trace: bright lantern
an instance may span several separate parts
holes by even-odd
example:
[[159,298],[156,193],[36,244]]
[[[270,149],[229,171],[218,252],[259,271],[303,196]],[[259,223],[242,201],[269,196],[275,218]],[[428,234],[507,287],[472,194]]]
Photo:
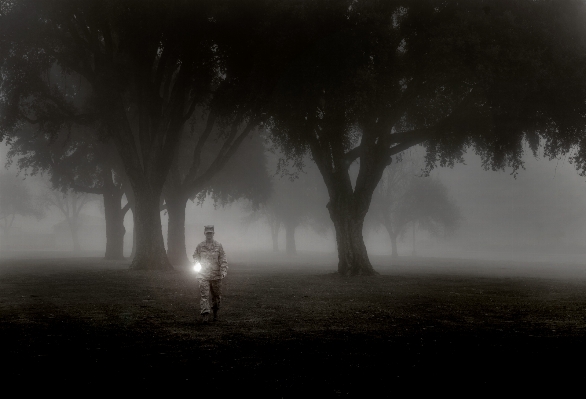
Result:
[[201,270],[201,266],[200,262],[196,262],[194,265],[193,269],[195,272],[199,272]]

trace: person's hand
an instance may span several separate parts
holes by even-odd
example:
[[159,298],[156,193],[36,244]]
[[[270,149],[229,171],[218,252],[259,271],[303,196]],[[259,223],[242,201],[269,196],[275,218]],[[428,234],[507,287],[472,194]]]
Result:
[[226,272],[222,272],[221,275],[222,279],[225,278],[227,273]]

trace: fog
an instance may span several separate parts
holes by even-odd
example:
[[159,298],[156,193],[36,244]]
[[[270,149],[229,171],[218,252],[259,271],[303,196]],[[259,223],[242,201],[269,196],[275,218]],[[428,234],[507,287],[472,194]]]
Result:
[[[551,261],[569,263],[582,263],[586,252],[586,221],[583,210],[586,204],[586,179],[580,176],[566,158],[551,160],[525,155],[525,167],[514,176],[511,171],[483,171],[479,158],[470,151],[465,155],[465,163],[451,168],[435,168],[429,177],[439,179],[447,188],[450,196],[459,207],[463,218],[458,229],[450,236],[433,236],[426,232],[408,230],[397,243],[400,257],[423,257],[521,261]],[[82,227],[79,233],[81,252],[72,254],[73,244],[64,222],[64,215],[55,209],[46,209],[42,218],[16,216],[8,234],[2,232],[2,257],[27,256],[102,256],[105,249],[105,229],[103,205],[100,197],[96,196],[82,209]],[[189,202],[186,214],[186,247],[188,256],[204,238],[203,225],[215,225],[217,240],[222,243],[228,253],[272,253],[271,228],[261,219],[247,224],[243,222],[250,211],[245,201],[238,201],[225,207],[217,206],[209,198],[201,204]],[[335,254],[336,247],[332,224],[326,232],[319,234],[308,225],[300,225],[294,233],[299,257],[312,253]],[[376,231],[364,231],[365,240],[370,257],[383,258],[390,254],[389,236],[383,228]],[[44,176],[28,176],[23,181],[34,196],[39,196],[48,185]],[[132,248],[132,215],[130,211],[126,216],[125,256],[129,256]],[[279,235],[280,256],[285,257],[285,232],[282,228]],[[14,175],[18,174],[14,167],[4,168],[7,148],[2,147],[2,164],[5,172]],[[166,237],[167,217],[164,211],[162,215],[163,232]],[[315,172],[313,164],[307,163],[305,173]],[[415,157],[422,157],[424,153],[421,149],[414,149]],[[274,164],[269,164],[269,173],[275,174]],[[326,190],[322,181],[321,189]],[[19,178],[25,177],[21,171]]]
[[460,204],[465,219],[450,245],[445,246],[446,251],[468,257],[535,260],[553,258],[582,262],[585,253],[586,223],[583,210],[586,204],[586,179],[580,176],[567,159],[550,160],[525,156],[525,170],[520,170],[514,178],[510,170],[504,172],[482,171],[478,157],[468,154],[465,165],[457,165],[453,170],[439,169],[433,173],[447,185],[453,198]]

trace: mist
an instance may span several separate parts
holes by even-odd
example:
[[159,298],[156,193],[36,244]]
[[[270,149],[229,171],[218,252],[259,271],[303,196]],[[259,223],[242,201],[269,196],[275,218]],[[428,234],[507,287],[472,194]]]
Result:
[[[460,209],[462,218],[459,228],[449,236],[434,236],[425,231],[410,229],[398,239],[399,258],[453,258],[509,261],[581,263],[586,253],[586,218],[582,215],[586,204],[586,181],[565,158],[552,160],[527,154],[524,158],[525,168],[513,175],[512,170],[498,171],[483,171],[479,157],[470,151],[465,154],[465,162],[450,168],[435,168],[427,178],[436,178],[445,185],[450,196]],[[105,249],[105,227],[103,205],[100,197],[96,196],[85,205],[81,212],[80,251],[74,253],[71,235],[67,230],[64,215],[54,208],[46,209],[42,218],[16,216],[7,238],[3,231],[1,257],[76,256],[101,256]],[[263,219],[246,223],[246,219],[251,213],[248,200],[241,200],[222,206],[209,197],[201,203],[189,201],[186,211],[186,246],[188,257],[199,243],[204,240],[203,225],[215,225],[217,240],[223,244],[228,254],[265,254],[277,259],[281,258],[294,263],[296,258],[285,254],[285,232],[282,228],[278,237],[279,253],[272,250],[270,226]],[[294,230],[298,259],[307,256],[325,256],[335,263],[336,244],[332,226],[326,222],[326,230],[319,233],[307,225],[301,225]],[[391,264],[389,235],[383,229],[363,232],[368,252],[378,266]],[[12,167],[4,167],[5,173],[19,177],[34,196],[40,195],[49,185],[44,176],[28,176]],[[129,211],[125,218],[124,255],[130,256],[132,248],[132,215]],[[274,155],[267,165],[268,172],[280,185],[275,185],[276,191],[285,184],[297,184],[277,174]],[[299,174],[315,173],[315,166],[310,160]],[[419,148],[412,150],[413,158],[423,158],[424,151]],[[167,232],[167,214],[162,211],[163,234]],[[6,147],[2,148],[2,165],[6,163]],[[325,185],[320,181],[319,189],[326,199]],[[326,200],[317,205],[325,210]]]

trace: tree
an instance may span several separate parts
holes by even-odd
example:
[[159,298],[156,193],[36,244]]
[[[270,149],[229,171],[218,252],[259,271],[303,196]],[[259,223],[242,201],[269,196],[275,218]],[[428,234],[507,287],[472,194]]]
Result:
[[[67,123],[81,124],[99,122],[104,140],[112,142],[117,151],[134,194],[133,212],[136,236],[136,254],[131,265],[133,269],[171,269],[164,250],[159,209],[163,186],[169,175],[187,122],[202,108],[207,116],[199,143],[204,144],[215,123],[228,128],[228,140],[210,173],[221,167],[250,131],[267,117],[263,109],[270,93],[294,50],[282,45],[285,14],[278,14],[279,3],[229,1],[216,3],[203,0],[189,2],[178,0],[163,2],[152,0],[138,2],[128,1],[23,0],[3,7],[0,17],[0,55],[2,62],[2,117],[0,139],[23,122],[36,123],[39,127],[50,131]],[[69,95],[48,80],[48,71],[58,66],[80,90],[73,90]],[[87,102],[79,98],[85,90]],[[194,167],[198,155],[194,152]]]
[[[137,269],[171,269],[164,250],[159,211],[162,186],[167,176],[183,125],[191,116],[195,108],[206,96],[216,76],[213,52],[205,30],[211,27],[206,11],[199,2],[191,7],[181,2],[120,2],[36,1],[17,2],[2,18],[2,72],[6,78],[2,87],[7,103],[4,108],[4,131],[9,130],[23,121],[35,122],[41,129],[52,129],[57,114],[63,121],[81,123],[98,119],[106,138],[113,143],[118,152],[135,195],[134,217],[137,234],[137,251],[131,267]],[[91,94],[89,103],[83,103],[76,97],[68,98],[65,92],[46,79],[47,71],[56,66],[88,88]]]
[[[301,27],[290,40],[305,49],[292,64],[274,96],[272,116],[274,138],[289,158],[298,159],[309,152],[319,168],[329,193],[328,210],[335,227],[339,261],[338,272],[344,275],[375,274],[367,254],[362,234],[364,220],[375,189],[392,157],[417,144],[425,146],[427,168],[453,165],[469,147],[482,156],[485,168],[522,167],[523,142],[527,141],[534,154],[541,141],[554,150],[580,143],[583,137],[586,93],[583,67],[586,55],[583,23],[586,13],[583,1],[573,1],[487,0],[482,2],[388,1],[334,1],[308,2],[293,5],[292,19]],[[348,169],[356,161],[360,162],[356,183],[351,180]]]
[[44,208],[51,208],[53,207],[59,210],[63,216],[64,216],[72,236],[73,248],[74,252],[78,252],[81,250],[78,233],[80,225],[79,217],[82,208],[93,199],[91,194],[85,193],[80,193],[70,190],[65,192],[49,189],[47,189],[41,199]]
[[[278,165],[277,172],[273,176],[272,191],[270,197],[257,209],[252,211],[244,220],[247,225],[262,218],[270,226],[273,251],[278,252],[278,238],[281,227],[285,228],[285,248],[287,255],[293,255],[297,253],[297,248],[295,238],[295,232],[298,227],[305,226],[310,227],[315,231],[322,234],[328,230],[329,224],[327,213],[323,207],[327,202],[327,195],[318,171],[314,165],[306,165],[303,170],[290,175],[288,170],[282,169],[284,165]],[[283,172],[280,176],[278,172]]]
[[435,235],[444,235],[454,232],[457,228],[461,219],[459,209],[456,204],[449,196],[446,187],[439,180],[414,174],[412,169],[406,161],[395,160],[385,171],[381,180],[374,194],[367,218],[367,224],[374,228],[381,226],[385,228],[391,241],[392,257],[398,257],[397,244],[397,239],[406,232],[407,228],[410,224]]
[[106,259],[123,259],[123,247],[125,231],[124,217],[130,206],[129,202],[122,207],[121,203],[124,192],[123,183],[125,179],[120,163],[115,152],[104,143],[96,140],[96,135],[86,131],[95,127],[83,128],[75,126],[48,134],[38,130],[30,125],[25,125],[12,137],[8,158],[10,163],[16,159],[17,168],[28,172],[32,175],[45,173],[49,175],[52,188],[61,191],[74,190],[75,192],[101,195],[103,199],[106,225]]
[[[204,139],[201,133],[192,135],[191,140],[185,140],[174,163],[164,189],[165,208],[169,215],[167,244],[169,261],[174,265],[188,264],[185,239],[185,214],[186,204],[189,199],[202,203],[209,195],[216,205],[224,206],[240,199],[249,199],[254,207],[265,200],[270,190],[270,182],[265,166],[266,161],[262,141],[259,135],[243,131],[244,135],[224,134],[220,131]],[[226,151],[235,139],[245,138],[232,151]]]
[[33,196],[30,191],[23,183],[20,179],[5,172],[0,173],[0,225],[3,233],[7,237],[16,217],[18,216],[25,217],[33,216],[39,219],[42,215],[41,210],[37,208],[33,202]]
[[421,174],[423,166],[414,159],[413,155],[402,154],[393,158],[393,162],[386,168],[373,196],[371,205],[365,221],[366,226],[375,230],[381,226],[385,228],[391,241],[392,257],[398,257],[397,239],[404,234],[410,224],[435,235],[443,235],[452,233],[458,228],[461,217],[459,209],[455,202],[449,197],[446,187],[440,180],[429,178],[425,173]]
[[[176,154],[185,125],[200,107],[209,110],[206,126],[214,126],[213,121],[238,128],[252,129],[262,118],[258,93],[267,90],[273,80],[271,73],[273,65],[266,64],[267,68],[253,68],[252,63],[262,54],[248,51],[257,45],[247,32],[258,34],[257,30],[243,30],[241,37],[235,37],[230,21],[238,14],[221,4],[216,7],[206,1],[144,1],[140,2],[55,0],[51,1],[27,0],[4,7],[0,22],[3,84],[2,137],[25,120],[49,131],[66,123],[82,124],[100,122],[103,139],[112,143],[122,161],[125,173],[134,193],[134,214],[136,237],[136,254],[131,265],[133,269],[171,269],[164,249],[159,209],[162,191]],[[49,70],[58,66],[80,89],[70,94],[47,79]],[[236,151],[241,135],[237,136],[223,150],[228,153]],[[262,53],[266,57],[271,53],[263,46]],[[86,95],[87,101],[80,101],[81,91]],[[254,21],[262,21],[260,14]]]
[[416,170],[422,169],[416,165],[413,157],[405,157],[403,153],[394,157],[390,165],[386,168],[380,181],[373,195],[372,201],[365,219],[365,227],[376,231],[381,225],[386,229],[391,241],[392,257],[398,257],[397,244],[397,239],[404,231],[408,222],[402,212],[402,203],[406,201],[405,195],[411,183],[416,176]]

